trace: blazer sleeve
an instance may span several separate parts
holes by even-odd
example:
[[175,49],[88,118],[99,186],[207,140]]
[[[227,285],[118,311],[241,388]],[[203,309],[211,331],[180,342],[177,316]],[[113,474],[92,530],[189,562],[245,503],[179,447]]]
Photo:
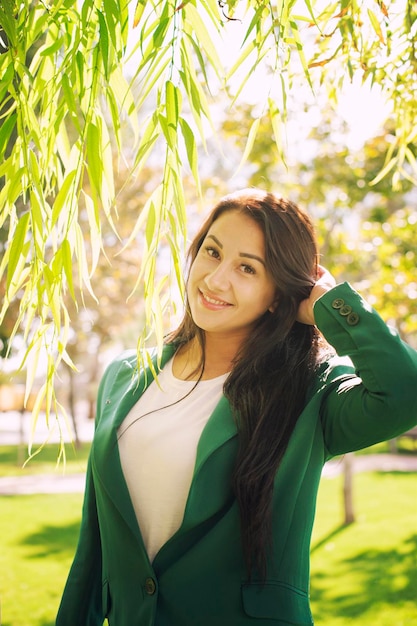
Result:
[[86,479],[86,485],[79,538],[76,553],[68,577],[61,601],[56,620],[56,626],[73,626],[78,623],[87,626],[102,626],[104,619],[102,608],[102,563],[100,534],[97,515],[94,486],[91,471],[91,464],[89,460]]
[[336,368],[338,375],[334,376],[329,365],[321,409],[321,418],[325,443],[330,457],[366,447],[393,438],[417,424],[417,352],[401,340],[397,332],[386,325],[376,311],[346,282],[334,288],[319,298],[314,305],[314,313],[317,326],[340,357],[350,357],[351,366]]
[[[74,626],[78,624],[85,626],[102,626],[104,619],[102,592],[102,550],[91,458],[91,452],[88,462],[81,523],[77,548],[64,590],[56,619],[56,626]],[[101,380],[97,396],[96,425],[100,419],[102,400],[106,395],[108,387],[112,385],[115,374],[120,364],[114,360],[107,368]]]

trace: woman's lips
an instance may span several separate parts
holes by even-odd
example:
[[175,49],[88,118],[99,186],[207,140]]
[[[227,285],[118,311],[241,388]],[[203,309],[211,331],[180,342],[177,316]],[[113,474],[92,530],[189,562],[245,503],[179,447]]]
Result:
[[223,309],[232,306],[231,304],[223,300],[220,300],[204,292],[199,289],[200,298],[205,306],[209,308],[219,309]]

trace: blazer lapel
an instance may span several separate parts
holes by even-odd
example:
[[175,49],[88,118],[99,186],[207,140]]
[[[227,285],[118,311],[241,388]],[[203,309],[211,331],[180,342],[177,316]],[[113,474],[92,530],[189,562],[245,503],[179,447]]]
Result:
[[209,419],[203,431],[198,444],[197,453],[193,479],[195,480],[201,469],[204,464],[215,450],[237,434],[237,429],[228,400],[223,395]]
[[180,528],[160,550],[154,559],[153,566],[158,575],[164,571],[184,553],[220,517],[230,508],[234,501],[231,480],[238,447],[237,428],[227,399],[222,397],[208,421],[203,431],[198,444],[196,461],[192,480],[185,509],[183,521]]
[[238,442],[237,433],[237,427],[228,401],[223,395],[210,417],[203,431],[198,444],[195,467],[186,505],[182,526],[179,530],[185,531],[203,522],[223,508],[226,502],[230,499],[232,492],[231,478],[236,458]]

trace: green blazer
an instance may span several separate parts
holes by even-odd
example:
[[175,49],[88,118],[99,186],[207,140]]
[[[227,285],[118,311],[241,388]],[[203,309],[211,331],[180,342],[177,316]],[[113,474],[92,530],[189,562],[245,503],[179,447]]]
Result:
[[[321,297],[315,304],[316,323],[337,354],[323,367],[294,431],[283,460],[277,472],[273,497],[273,539],[266,585],[256,580],[247,581],[241,550],[238,509],[230,487],[230,480],[237,448],[238,433],[227,400],[223,397],[210,417],[199,441],[194,472],[181,527],[160,550],[151,564],[148,559],[120,464],[116,432],[128,412],[152,380],[150,371],[137,374],[136,353],[124,355],[109,366],[101,382],[98,397],[96,427],[88,468],[79,543],[57,616],[56,626],[102,626],[105,616],[110,626],[247,626],[258,623],[272,626],[313,625],[309,604],[309,551],[317,491],[323,466],[329,458],[394,437],[417,424],[417,354],[398,337],[348,284],[341,284]],[[172,347],[164,350],[162,365],[173,355]]]

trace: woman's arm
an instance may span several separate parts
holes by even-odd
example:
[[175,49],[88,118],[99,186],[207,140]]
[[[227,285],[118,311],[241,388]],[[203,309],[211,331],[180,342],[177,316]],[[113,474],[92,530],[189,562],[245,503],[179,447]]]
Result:
[[102,608],[102,564],[100,535],[97,514],[94,485],[91,473],[91,460],[89,460],[87,472],[86,485],[82,515],[82,519],[77,550],[69,574],[61,601],[56,621],[56,626],[74,626],[78,624],[85,626],[102,626],[104,620]]
[[[349,356],[355,368],[350,376],[328,383],[328,391],[322,405],[322,421],[326,446],[331,454],[335,455],[362,448],[392,438],[414,426],[417,422],[417,353],[401,340],[397,332],[387,326],[378,314],[348,284],[345,283],[324,292],[313,304],[314,321],[328,342],[333,346],[340,357]],[[328,382],[333,377],[329,371]]]
[[[78,544],[63,594],[56,621],[56,626],[102,626],[104,619],[102,592],[102,550],[92,466],[91,452],[87,468],[86,483]],[[109,365],[100,382],[97,398],[96,417],[96,427],[100,419],[103,398],[107,397],[108,388],[112,385],[116,372],[120,366],[120,362],[114,361]]]

